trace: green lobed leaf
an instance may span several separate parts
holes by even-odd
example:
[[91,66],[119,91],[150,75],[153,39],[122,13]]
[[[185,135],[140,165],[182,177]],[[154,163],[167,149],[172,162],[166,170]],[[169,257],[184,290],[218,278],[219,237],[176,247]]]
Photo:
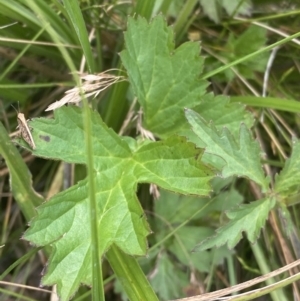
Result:
[[[179,136],[171,137],[164,141],[144,143],[131,149],[127,143],[127,139],[123,139],[105,125],[97,112],[91,112],[92,134],[94,153],[94,166],[95,180],[97,192],[96,196],[99,216],[98,226],[100,235],[101,256],[113,243],[126,253],[134,255],[145,255],[147,250],[146,236],[151,232],[135,193],[139,182],[150,182],[165,188],[179,193],[208,195],[210,191],[209,181],[213,175],[211,171],[200,160],[203,151]],[[91,284],[91,245],[89,213],[88,188],[87,180],[83,180],[76,185],[56,195],[37,209],[38,215],[32,222],[24,238],[39,246],[53,243],[53,252],[50,258],[47,273],[43,279],[43,283],[49,285],[57,283],[62,299],[67,299],[76,291],[80,283]],[[84,133],[82,113],[78,107],[63,107],[54,111],[54,119],[39,118],[31,121],[30,126],[34,129],[32,134],[37,148],[32,152],[37,156],[62,160],[72,163],[86,164],[87,160],[84,144]]]
[[253,140],[249,131],[245,125],[241,123],[239,141],[237,143],[232,135],[225,127],[220,134],[214,127],[213,123],[208,123],[197,113],[187,108],[186,112],[186,116],[196,135],[203,141],[206,146],[206,153],[217,156],[222,158],[226,163],[222,171],[222,175],[226,177],[234,175],[246,177],[261,185],[265,192],[268,188],[268,181],[264,176],[260,161],[260,150],[257,142]]
[[193,110],[201,115],[204,119],[210,121],[211,119],[214,123],[214,126],[219,130],[225,126],[232,134],[237,140],[239,136],[240,126],[241,123],[245,123],[248,128],[252,127],[254,123],[254,119],[251,113],[245,110],[245,106],[240,104],[235,103],[231,103],[228,97],[222,95],[214,97],[211,93],[206,95],[203,99],[200,104],[193,108]]
[[[253,117],[250,112],[246,111],[244,106],[239,104],[235,105],[233,103],[229,103],[229,99],[224,96],[218,96],[214,97],[213,94],[209,93],[204,96],[200,104],[193,108],[194,111],[198,113],[206,120],[213,121],[216,129],[220,131],[225,126],[231,133],[237,141],[239,140],[240,130],[240,124],[245,123],[249,128],[253,125],[254,121]],[[199,138],[195,133],[190,130],[190,126],[188,123],[184,126],[183,126],[179,132],[179,134],[188,138],[188,140],[196,144],[199,148],[204,148],[205,144]],[[209,165],[214,166],[217,170],[221,170],[224,166],[224,161],[219,157],[213,156],[206,152],[203,156],[202,161]]]
[[129,20],[128,30],[125,34],[126,48],[121,54],[122,61],[127,70],[130,82],[144,112],[144,126],[158,136],[165,137],[173,133],[177,133],[184,136],[189,137],[189,141],[196,142],[183,114],[183,108],[192,108],[206,119],[215,121],[217,127],[227,126],[232,132],[234,136],[238,136],[240,123],[244,122],[249,127],[253,125],[253,118],[250,113],[245,111],[244,106],[237,104],[230,104],[228,98],[221,96],[215,97],[211,94],[205,94],[206,82],[198,79],[203,67],[203,59],[199,55],[199,44],[190,42],[184,44],[175,50],[172,31],[165,23],[161,16],[156,18],[149,24],[143,19]]
[[218,229],[216,235],[205,240],[195,247],[194,251],[202,251],[214,247],[219,247],[226,244],[230,250],[239,242],[242,237],[242,232],[246,232],[248,240],[253,244],[258,237],[261,229],[263,227],[271,209],[275,206],[275,199],[271,199],[267,198],[262,200],[256,201],[249,204],[242,205],[237,209],[228,211],[226,214],[230,220],[227,224]]
[[192,42],[185,43],[175,49],[173,29],[169,28],[161,15],[152,20],[149,25],[143,17],[136,20],[129,18],[127,31],[125,35],[126,50],[121,51],[121,59],[127,71],[131,85],[143,109],[145,126],[148,129],[158,136],[163,137],[175,133],[186,123],[183,110],[186,106],[190,108],[196,106],[200,101],[205,92],[207,86],[207,82],[199,79],[199,75],[203,67],[203,58],[199,57],[200,48],[198,43]]
[[290,158],[286,160],[285,165],[281,172],[276,178],[275,185],[274,189],[276,193],[279,193],[281,197],[285,198],[292,195],[299,193],[300,185],[300,143],[298,139],[293,139],[293,148],[292,153]]

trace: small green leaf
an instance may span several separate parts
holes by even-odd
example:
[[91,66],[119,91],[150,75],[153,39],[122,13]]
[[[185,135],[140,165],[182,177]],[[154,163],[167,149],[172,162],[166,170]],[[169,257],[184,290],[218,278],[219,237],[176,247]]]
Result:
[[[98,224],[100,236],[100,257],[113,243],[126,253],[133,255],[145,255],[147,250],[146,238],[150,230],[140,204],[136,198],[137,183],[153,183],[162,187],[179,193],[208,195],[210,191],[209,181],[214,174],[200,160],[203,151],[182,137],[176,136],[163,141],[144,143],[131,149],[127,142],[131,139],[123,139],[105,125],[97,112],[91,112],[92,140],[94,151],[94,169],[99,220]],[[38,216],[33,220],[29,229],[25,234],[26,239],[39,246],[52,243],[54,248],[43,283],[49,285],[57,283],[63,301],[69,298],[77,289],[80,283],[91,284],[91,242],[89,213],[88,184],[87,180],[83,180],[76,185],[56,195],[38,208]],[[29,125],[34,129],[32,134],[36,144],[35,156],[62,160],[72,163],[86,164],[87,160],[84,143],[84,131],[82,113],[79,107],[62,107],[54,111],[54,119],[41,118],[32,120]],[[64,273],[67,265],[69,273]]]
[[230,256],[230,251],[226,247],[222,247],[218,249],[213,252],[207,251],[201,251],[201,254],[192,252],[191,251],[199,240],[203,240],[212,235],[213,233],[213,229],[207,227],[191,226],[185,226],[177,231],[174,237],[172,244],[168,246],[168,250],[174,254],[181,263],[192,269],[195,268],[201,272],[210,272],[212,265],[217,264],[221,264],[226,256]]
[[220,1],[218,0],[214,0],[207,2],[209,1],[204,0],[200,0],[200,3],[202,7],[205,14],[212,20],[217,23],[221,22],[220,21],[220,18],[221,8],[219,4]]
[[121,59],[128,73],[129,79],[133,89],[140,103],[143,108],[145,127],[160,137],[164,137],[177,132],[186,123],[183,110],[186,107],[191,108],[200,103],[201,97],[206,93],[207,82],[198,78],[203,67],[203,59],[199,55],[200,50],[199,43],[192,42],[188,42],[175,49],[173,29],[169,28],[161,15],[152,20],[149,25],[144,18],[137,18],[139,20],[129,19],[127,32],[125,34],[126,50],[121,52]]
[[[251,26],[246,30],[237,36],[231,33],[229,36],[221,54],[223,58],[223,62],[212,57],[208,57],[206,61],[206,70],[212,70],[209,75],[210,77],[213,72],[218,80],[227,82],[232,80],[237,77],[236,71],[245,78],[254,79],[255,77],[255,72],[264,72],[266,67],[269,55],[266,51],[260,51],[266,48],[267,40],[267,33],[266,29],[256,26]],[[234,67],[235,71],[229,68],[230,63],[235,63],[230,67]],[[261,53],[255,55],[257,51]],[[207,78],[208,74],[204,77]],[[224,66],[224,60],[226,63]]]
[[256,201],[249,204],[243,205],[238,209],[232,210],[226,213],[230,221],[224,226],[218,229],[216,235],[202,242],[197,246],[195,247],[194,251],[202,251],[214,247],[219,247],[226,244],[230,250],[239,242],[242,237],[242,232],[246,232],[248,239],[253,244],[258,237],[261,229],[263,227],[271,209],[273,208],[276,203],[274,199],[264,199],[262,200]]
[[251,5],[248,0],[247,1],[235,0],[214,0],[208,1],[204,0],[200,0],[200,3],[206,15],[211,19],[217,23],[221,22],[220,21],[220,16],[223,8],[224,8],[230,17],[233,13],[247,15],[251,14],[250,13]]
[[214,191],[219,191],[215,197],[214,195],[210,198],[201,198],[193,196],[185,196],[176,194],[163,190],[160,191],[160,197],[155,203],[155,216],[157,216],[152,222],[156,240],[164,239],[166,235],[176,227],[177,229],[172,238],[168,240],[164,243],[164,247],[171,252],[185,265],[191,267],[195,267],[200,271],[208,272],[216,258],[218,258],[218,262],[228,255],[228,251],[223,248],[212,253],[203,251],[200,256],[190,252],[199,240],[204,240],[213,234],[213,229],[207,227],[191,226],[184,226],[178,229],[178,225],[185,223],[187,221],[192,221],[198,224],[201,219],[201,224],[206,224],[206,221],[213,219],[211,213],[227,210],[240,203],[242,200],[241,196],[233,188],[223,191],[232,179],[225,179],[215,178],[212,182]]
[[204,240],[209,236],[213,235],[213,228],[194,226],[184,226],[175,233],[172,244],[168,246],[168,250],[174,254],[183,264],[189,267],[194,267],[202,272],[209,272],[211,268],[213,261],[213,252],[203,251],[201,253],[201,257],[199,254],[191,253],[191,251],[199,240]]
[[188,275],[175,266],[173,260],[170,260],[166,252],[163,252],[158,255],[158,258],[156,264],[156,269],[152,277],[150,277],[150,281],[154,289],[158,294],[160,296],[160,300],[169,300],[177,298],[184,297],[183,288],[188,285],[189,281],[188,280]]
[[[245,31],[240,35],[239,35],[237,39],[233,39],[233,44],[228,44],[228,47],[233,48],[234,52],[230,55],[234,55],[234,59],[241,58],[249,54],[254,52],[258,49],[264,47],[267,41],[266,33],[267,33],[266,29],[264,28],[253,25],[251,26]],[[244,63],[242,63],[252,67],[251,70],[264,71],[268,56],[268,54],[266,53],[255,57],[255,59],[247,61]]]
[[249,131],[243,123],[240,128],[240,133],[239,142],[237,143],[232,135],[227,128],[223,128],[223,132],[219,133],[211,122],[209,125],[198,113],[188,109],[186,111],[186,116],[196,135],[203,141],[206,146],[206,153],[221,157],[226,163],[226,164],[222,172],[223,177],[228,177],[234,175],[246,177],[251,179],[262,186],[263,190],[267,190],[268,186],[268,181],[265,177],[262,170],[260,160],[260,150],[257,142],[253,140]]
[[[227,210],[241,203],[243,199],[239,193],[234,189],[229,189],[231,190],[221,191],[217,195],[213,195],[209,198],[175,194],[165,190],[160,190],[160,197],[154,204],[155,208],[155,212],[170,224],[177,225],[184,222],[188,219],[191,219],[192,215],[193,217],[192,219],[207,217],[209,213],[214,212],[218,212]],[[162,226],[158,220],[155,224],[159,224],[160,228],[156,230],[160,231]],[[195,216],[193,216],[197,211],[199,213]]]
[[[242,58],[260,49],[266,45],[267,39],[267,32],[264,28],[256,26],[251,26],[237,38],[231,34],[228,39],[226,47],[225,45],[226,50],[223,54],[229,63]],[[244,61],[235,67],[238,72],[246,78],[253,79],[255,75],[254,71],[262,72],[265,70],[268,58],[268,54],[266,52],[256,56],[252,59]],[[236,77],[236,74],[231,70],[227,70],[226,73],[228,79],[230,80]]]
[[251,1],[249,0],[222,0],[220,1],[222,6],[227,12],[230,16],[234,13],[238,14],[249,15],[251,14],[251,7],[252,9]]
[[293,139],[293,149],[292,154],[290,158],[286,160],[285,165],[280,174],[276,177],[275,186],[274,190],[282,196],[283,198],[291,196],[295,194],[299,193],[300,187],[300,143],[298,139]]

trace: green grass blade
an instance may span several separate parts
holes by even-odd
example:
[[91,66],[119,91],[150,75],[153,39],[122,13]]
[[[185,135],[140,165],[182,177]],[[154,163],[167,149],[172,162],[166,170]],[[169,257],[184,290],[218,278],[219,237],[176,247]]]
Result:
[[162,13],[163,15],[167,15],[167,13],[172,2],[172,0],[164,0],[161,4],[160,8],[159,8],[158,12]]
[[178,16],[174,25],[174,31],[176,35],[176,40],[179,41],[181,40],[184,34],[186,34],[188,27],[192,22],[194,20],[193,11],[195,6],[198,1],[196,0],[187,0],[189,1],[185,1],[185,3],[179,15]]
[[143,1],[145,0],[138,0],[137,2],[136,0],[135,12],[137,16],[141,16],[145,17],[148,20],[150,20],[153,10],[155,3],[155,1],[153,0]]
[[[43,0],[35,0],[36,4],[38,5],[40,10],[43,12],[43,16],[55,31],[58,36],[60,36],[60,38],[61,42],[66,43],[78,44],[78,42],[76,38],[73,34],[68,25],[59,15],[56,10],[45,1]],[[41,22],[39,22],[40,27],[41,26]],[[28,3],[26,5],[30,6]]]
[[[266,258],[262,249],[259,243],[259,242],[254,243],[256,244],[250,245],[254,255],[257,263],[262,273],[265,274],[270,273],[271,271],[270,267],[268,265],[268,258]],[[276,291],[272,290],[270,292],[273,301],[287,301],[286,295],[282,289],[277,289]],[[265,281],[267,285],[271,285],[275,283],[275,279],[271,278]],[[280,288],[280,287],[281,286],[277,287]]]
[[109,100],[104,114],[104,120],[107,125],[117,131],[120,129],[124,119],[126,113],[128,108],[128,102],[126,96],[127,91],[129,84],[128,82],[120,82],[112,87],[112,90],[109,96]]
[[0,276],[0,281],[2,280],[8,275],[15,269],[26,262],[39,251],[43,248],[41,247],[37,247],[39,248],[34,248],[28,251],[27,253],[17,260],[6,269]]
[[283,39],[264,48],[258,50],[252,53],[225,65],[212,71],[207,73],[200,77],[203,79],[206,79],[211,77],[215,75],[216,74],[223,72],[229,68],[248,60],[260,54],[270,50],[276,47],[277,46],[282,45],[287,42],[300,36],[300,32]]
[[134,257],[128,255],[119,250],[114,244],[106,255],[106,256],[118,279],[122,282],[122,286],[123,286],[128,296],[129,300],[133,301],[148,300],[154,301],[158,299],[140,266]]
[[[2,81],[13,68],[17,63],[23,56],[31,46],[33,44],[26,44],[24,48],[11,63],[2,73],[0,76],[0,82]],[[42,34],[45,29],[45,27],[41,29],[40,30],[37,34],[36,34],[32,40],[33,41],[37,40],[40,35]]]
[[85,133],[86,150],[89,155],[87,157],[87,164],[88,178],[89,188],[90,208],[91,224],[92,246],[92,291],[93,301],[98,301],[105,300],[104,293],[104,289],[102,271],[102,264],[100,254],[100,239],[98,229],[98,217],[99,217],[97,208],[98,208],[96,200],[96,193],[94,173],[94,168],[92,136],[91,115],[87,100],[85,98],[84,102],[84,117],[83,117]]
[[11,142],[9,137],[2,123],[0,123],[0,153],[5,160],[8,168],[9,168],[11,180],[10,179],[11,187],[12,191],[17,202],[22,212],[28,221],[32,219],[36,214],[35,207],[39,205],[43,202],[43,198],[36,193],[33,188],[30,173],[27,167],[15,146]]
[[10,296],[14,297],[14,300],[31,301],[35,301],[37,300],[29,297],[24,296],[24,294],[21,294],[13,292],[12,292],[11,288],[10,290],[0,289],[1,296]]
[[260,107],[264,108],[275,109],[288,112],[299,113],[300,111],[300,104],[298,101],[279,98],[266,97],[244,96],[232,96],[234,97],[230,97],[230,101],[233,102],[239,102],[249,106]]
[[86,60],[88,68],[90,73],[94,73],[95,71],[95,66],[91,49],[89,40],[88,35],[85,24],[79,5],[79,1],[63,0],[67,12],[71,20],[74,29],[82,47]]
[[38,20],[34,14],[23,6],[17,2],[12,0],[11,1],[1,0],[0,1],[0,14],[6,16],[23,23],[27,25],[28,27],[37,31],[39,30],[40,25]]

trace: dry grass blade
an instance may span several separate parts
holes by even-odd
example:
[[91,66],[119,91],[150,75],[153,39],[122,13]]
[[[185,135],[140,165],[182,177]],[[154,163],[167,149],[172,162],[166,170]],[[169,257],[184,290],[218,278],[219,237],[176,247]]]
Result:
[[19,284],[20,283],[15,283],[4,281],[0,281],[0,284],[6,286],[12,286],[16,287],[23,288],[30,290],[34,290],[42,292],[46,292],[47,293],[52,294],[52,291],[40,288],[27,285]]
[[[291,269],[296,266],[300,264],[300,260],[297,260],[285,266],[267,274],[260,276],[248,281],[228,288],[216,291],[217,292],[208,293],[201,295],[186,298],[178,299],[175,300],[180,301],[213,301],[223,296],[228,295],[234,292],[236,292],[257,284],[261,282],[265,281],[270,278],[274,277],[286,271]],[[224,300],[231,300],[227,298],[225,299],[221,299]]]

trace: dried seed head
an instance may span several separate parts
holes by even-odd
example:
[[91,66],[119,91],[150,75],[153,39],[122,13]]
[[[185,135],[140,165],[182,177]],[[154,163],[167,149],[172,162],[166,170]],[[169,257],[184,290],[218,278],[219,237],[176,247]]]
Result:
[[58,101],[50,105],[45,111],[54,110],[68,103],[77,103],[81,101],[83,92],[86,98],[91,97],[91,96],[95,97],[99,95],[99,93],[115,83],[120,82],[126,80],[123,76],[116,76],[112,74],[106,73],[118,69],[111,69],[95,75],[91,74],[81,74],[80,77],[83,82],[81,87],[76,87],[66,91],[64,97]]

